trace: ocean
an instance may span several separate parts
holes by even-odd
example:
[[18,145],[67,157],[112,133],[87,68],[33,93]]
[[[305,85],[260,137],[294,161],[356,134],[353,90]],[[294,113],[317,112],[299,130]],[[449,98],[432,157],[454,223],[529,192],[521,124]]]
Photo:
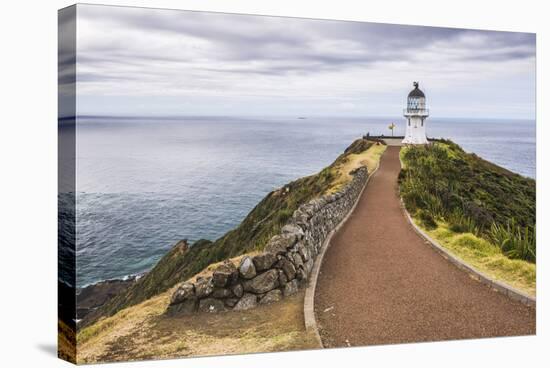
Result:
[[[163,119],[135,118],[80,117],[77,126],[77,287],[82,287],[98,281],[143,273],[148,270],[181,238],[192,242],[202,238],[214,240],[238,224],[255,205],[270,191],[300,177],[314,173],[328,165],[355,139],[368,132],[372,135],[391,134],[387,126],[392,122],[396,123],[395,135],[404,135],[404,118],[280,118],[194,117]],[[445,119],[429,118],[427,128],[430,137],[450,138],[467,150],[519,174],[535,178],[536,172],[535,160],[536,128],[533,120],[463,119]]]

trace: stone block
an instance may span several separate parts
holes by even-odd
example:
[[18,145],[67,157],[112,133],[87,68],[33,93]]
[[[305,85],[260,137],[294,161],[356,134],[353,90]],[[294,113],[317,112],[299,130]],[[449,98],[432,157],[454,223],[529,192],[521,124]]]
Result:
[[245,293],[241,299],[237,302],[233,309],[234,310],[238,311],[251,309],[257,306],[257,296],[254,294],[249,293]]
[[239,266],[239,273],[242,278],[247,279],[251,279],[256,276],[256,270],[253,262],[251,258],[247,256],[246,256],[242,258],[242,259]]
[[252,279],[248,280],[243,283],[243,287],[245,291],[250,292],[257,294],[262,294],[274,289],[278,286],[278,272],[276,269],[272,269],[258,275]]
[[225,311],[225,306],[223,301],[219,299],[213,298],[206,298],[199,301],[199,308],[198,308],[200,312],[211,313],[215,313]]
[[257,255],[252,258],[255,268],[257,272],[261,272],[271,268],[277,260],[277,256],[272,253],[266,252],[268,253],[264,253]]

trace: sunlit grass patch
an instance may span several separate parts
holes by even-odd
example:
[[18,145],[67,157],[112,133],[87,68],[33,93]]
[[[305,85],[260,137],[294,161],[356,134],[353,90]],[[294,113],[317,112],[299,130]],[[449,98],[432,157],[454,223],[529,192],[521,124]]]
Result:
[[120,311],[111,317],[103,319],[81,331],[78,336],[79,342],[78,363],[95,363],[107,361],[124,361],[229,354],[279,351],[318,348],[317,341],[313,335],[305,330],[303,315],[303,303],[304,291],[273,304],[259,307],[245,311],[235,311],[215,314],[199,313],[190,316],[170,317],[163,314],[169,301],[171,290],[147,301]]
[[[456,256],[486,275],[494,279],[505,283],[527,294],[534,296],[536,293],[536,265],[526,261],[518,259],[510,259],[503,254],[497,246],[482,238],[471,233],[457,233],[450,230],[448,224],[438,221],[437,228],[430,230],[423,228],[427,233],[442,246]],[[420,221],[414,220],[420,226]]]
[[354,170],[363,166],[367,167],[369,173],[371,173],[378,168],[380,158],[386,149],[386,145],[374,143],[368,149],[360,153],[352,153],[343,159],[338,164],[331,168],[331,173],[334,178],[329,189],[328,188],[327,193],[332,193],[336,192],[353,179],[351,174]]
[[58,356],[62,359],[64,359],[72,363],[76,363],[76,352],[75,337],[75,333],[74,329],[70,327],[62,320],[58,318]]

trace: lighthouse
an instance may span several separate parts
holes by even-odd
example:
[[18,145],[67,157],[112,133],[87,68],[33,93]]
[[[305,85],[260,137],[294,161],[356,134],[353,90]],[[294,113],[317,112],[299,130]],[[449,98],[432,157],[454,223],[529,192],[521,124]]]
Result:
[[419,88],[419,82],[413,82],[414,89],[409,94],[407,100],[407,106],[403,113],[406,120],[406,125],[405,136],[402,142],[404,144],[427,144],[428,142],[426,134],[426,120],[429,115],[429,111],[426,107],[426,101],[424,93]]

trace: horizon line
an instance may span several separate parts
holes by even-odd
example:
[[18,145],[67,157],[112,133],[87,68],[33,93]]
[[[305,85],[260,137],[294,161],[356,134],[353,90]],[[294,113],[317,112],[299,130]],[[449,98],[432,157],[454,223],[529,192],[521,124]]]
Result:
[[[84,114],[75,114],[77,115],[58,116],[58,120],[72,120],[80,118],[99,118],[122,119],[148,119],[175,120],[185,118],[219,118],[223,117],[230,118],[292,118],[306,120],[309,118],[376,118],[405,119],[401,116],[379,115],[218,115],[214,114],[210,115],[199,115],[195,114],[183,115],[138,115]],[[537,121],[536,117],[521,117],[515,118],[493,117],[476,117],[454,116],[429,116],[433,119],[471,119],[492,120],[512,120]]]

